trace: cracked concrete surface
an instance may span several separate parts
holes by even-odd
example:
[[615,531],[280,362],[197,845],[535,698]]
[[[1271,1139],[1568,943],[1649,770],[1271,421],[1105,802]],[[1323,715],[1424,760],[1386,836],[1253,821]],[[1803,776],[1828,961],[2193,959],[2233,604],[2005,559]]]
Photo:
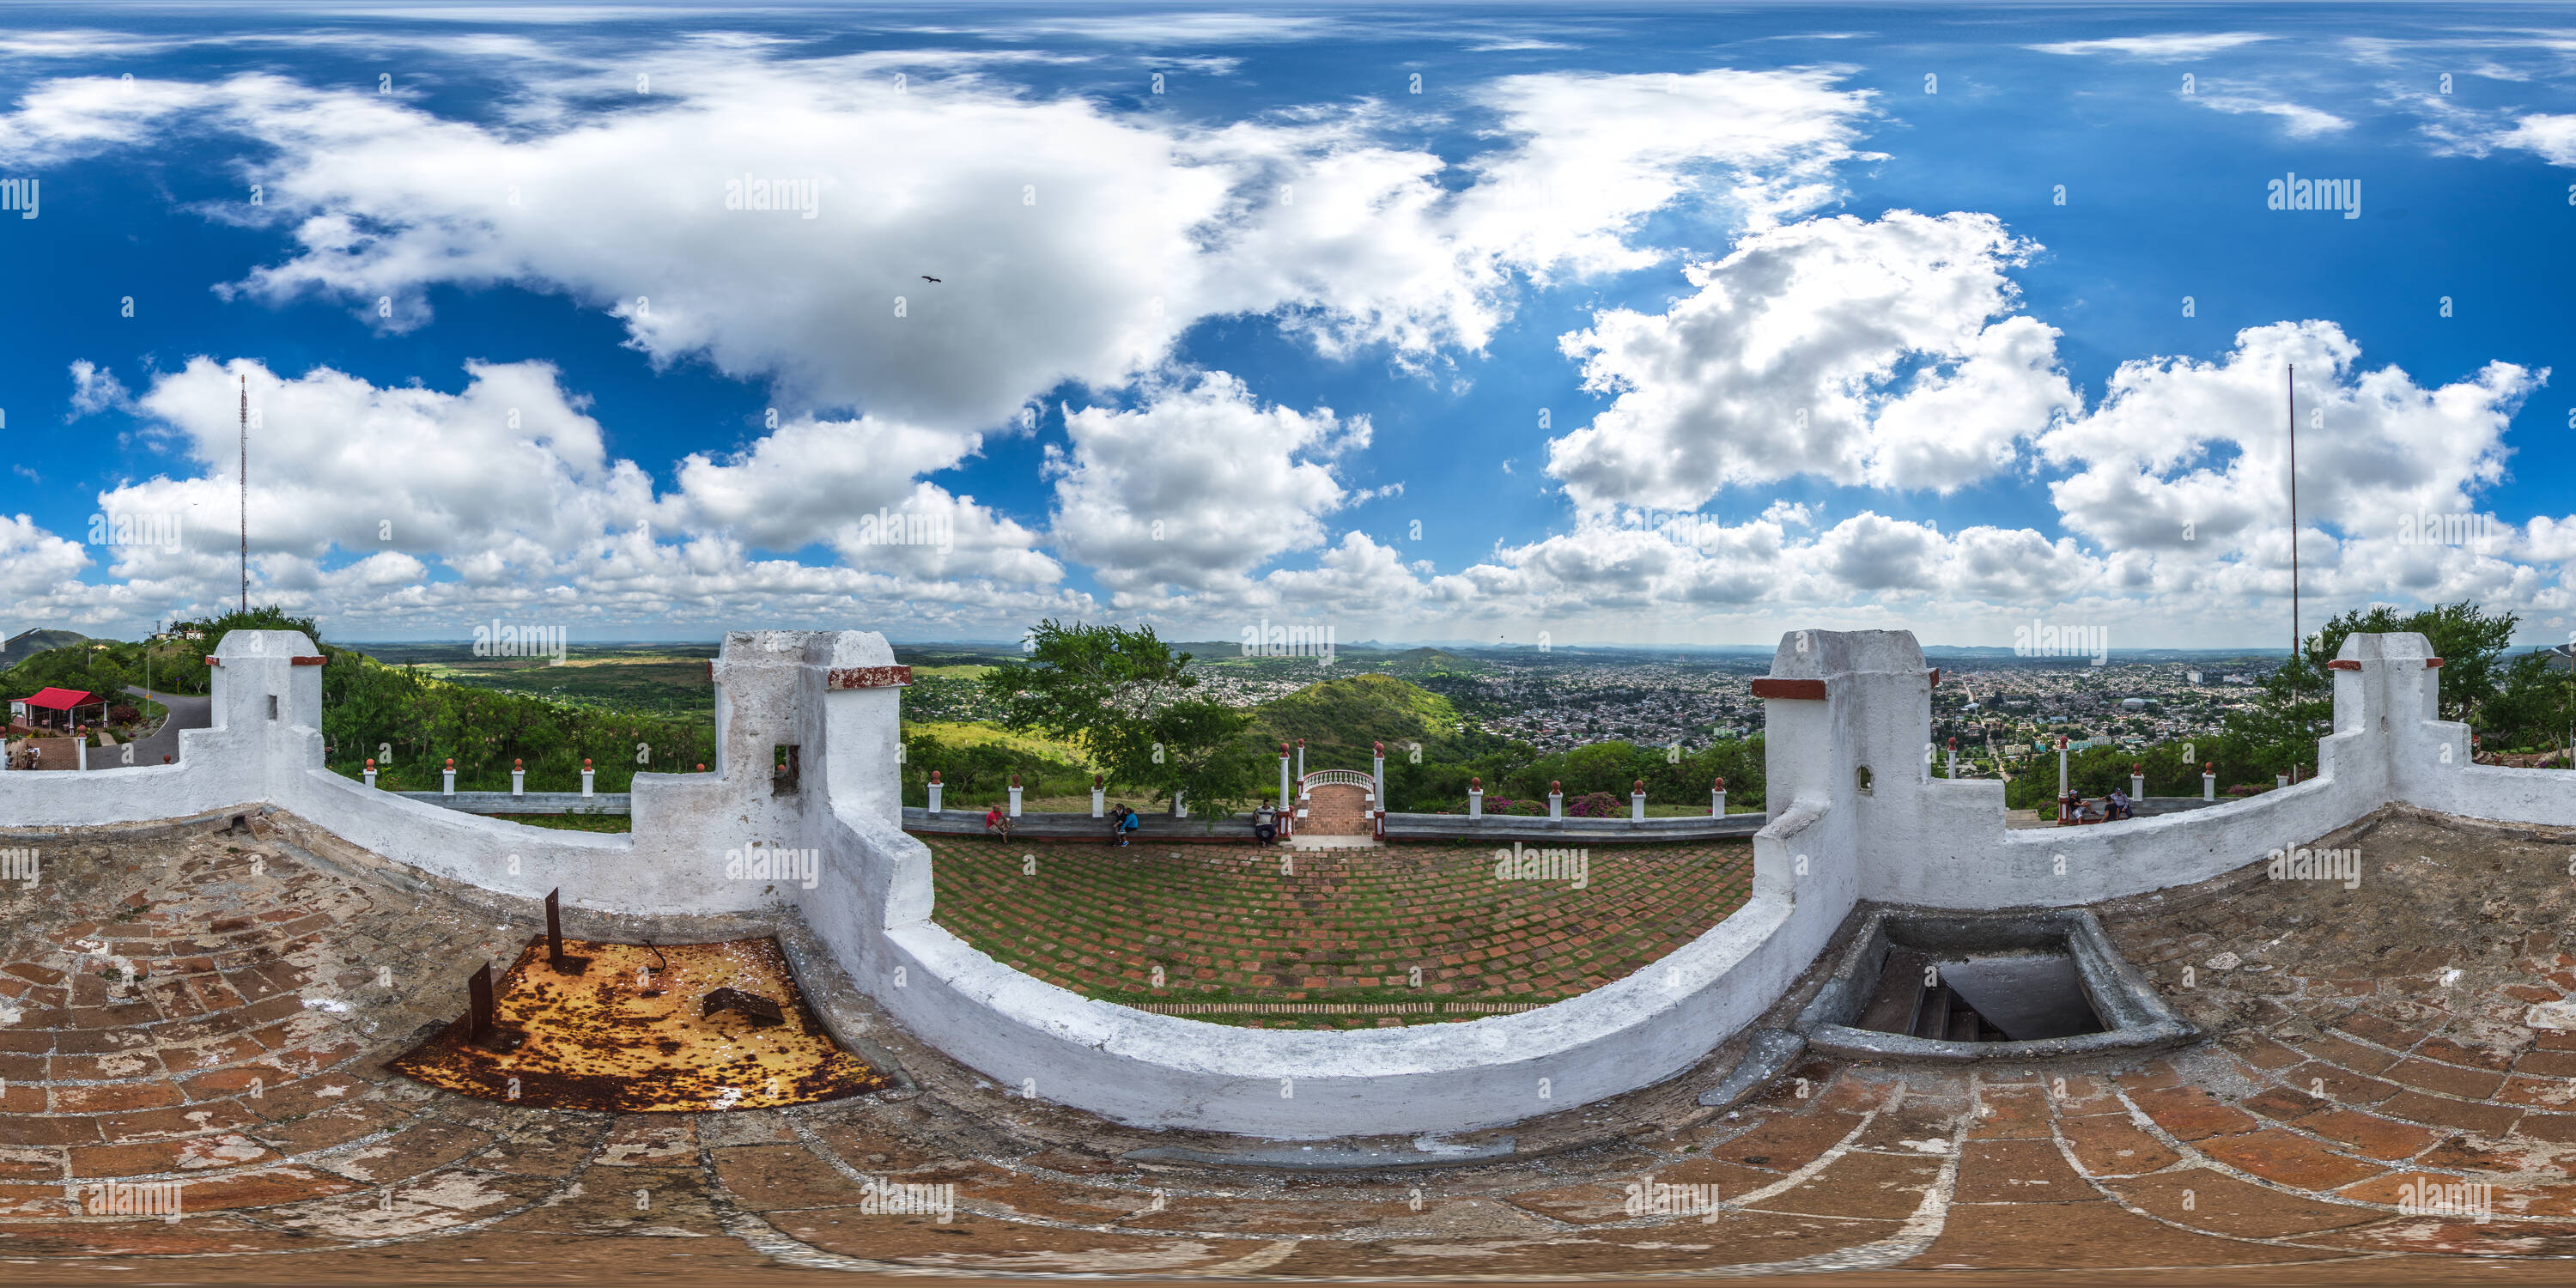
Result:
[[[0,994],[17,1018],[0,1026],[0,1272],[31,1282],[585,1282],[601,1280],[848,1282],[852,1276],[1575,1280],[1642,1277],[1969,1278],[2045,1272],[2051,1281],[2552,1282],[2576,1252],[2576,1034],[2527,1022],[2576,991],[2564,930],[2572,838],[2390,810],[2319,843],[2363,852],[2362,884],[2265,880],[2262,868],[2098,909],[2120,948],[2210,1040],[2166,1055],[1973,1070],[1807,1060],[1730,1113],[1695,1106],[1723,1060],[1667,1085],[1514,1127],[1523,1152],[1506,1161],[1398,1172],[1317,1173],[1126,1162],[1128,1151],[1197,1138],[1123,1128],[1017,1095],[915,1043],[798,948],[799,926],[715,917],[690,928],[703,938],[778,932],[834,1030],[904,1074],[903,1085],[853,1101],[721,1114],[564,1114],[470,1099],[414,1083],[383,1068],[420,1030],[462,1009],[454,982],[474,961],[512,956],[535,927],[534,909],[404,874],[272,815],[244,833],[213,823],[41,836],[44,880],[0,889]],[[106,1184],[178,1187],[179,1219],[115,1213]],[[582,918],[567,930],[615,939],[618,918]],[[1693,1198],[1661,1209],[1637,1200],[1657,1185]]]

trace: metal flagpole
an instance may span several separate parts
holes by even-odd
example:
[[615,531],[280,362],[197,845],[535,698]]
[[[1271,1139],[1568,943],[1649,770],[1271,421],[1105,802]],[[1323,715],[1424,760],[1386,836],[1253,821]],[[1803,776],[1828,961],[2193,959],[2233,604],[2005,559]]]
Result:
[[241,376],[239,410],[240,440],[239,476],[240,496],[240,609],[245,615],[247,611],[247,376]]

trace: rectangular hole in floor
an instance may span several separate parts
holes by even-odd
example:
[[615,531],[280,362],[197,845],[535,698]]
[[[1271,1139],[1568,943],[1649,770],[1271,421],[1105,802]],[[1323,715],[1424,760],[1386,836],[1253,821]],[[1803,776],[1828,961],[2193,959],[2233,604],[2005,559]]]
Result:
[[1891,943],[1883,968],[1853,1028],[1952,1042],[2032,1041],[2107,1032],[2090,998],[2072,956],[2064,951],[2028,951],[1973,955],[1932,952]]

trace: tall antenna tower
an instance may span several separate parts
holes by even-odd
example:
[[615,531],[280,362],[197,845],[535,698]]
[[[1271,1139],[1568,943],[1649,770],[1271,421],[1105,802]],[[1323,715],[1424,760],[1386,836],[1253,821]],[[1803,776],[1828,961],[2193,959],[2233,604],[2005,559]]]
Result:
[[2291,656],[2295,661],[2301,654],[2302,636],[2300,631],[2299,598],[2298,524],[2296,498],[2295,411],[2295,364],[2289,364],[2285,383],[2285,404],[2287,411],[2289,442],[2289,498],[2293,584],[2293,645]]
[[241,376],[239,408],[240,444],[239,473],[240,499],[240,608],[243,613],[247,613],[247,376]]

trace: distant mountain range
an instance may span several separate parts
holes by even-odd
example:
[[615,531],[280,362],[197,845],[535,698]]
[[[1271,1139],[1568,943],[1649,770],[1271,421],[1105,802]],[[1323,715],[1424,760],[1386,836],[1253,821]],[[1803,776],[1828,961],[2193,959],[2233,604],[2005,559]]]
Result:
[[[1433,644],[1391,644],[1372,640],[1336,643],[1336,653],[1424,662],[1485,657],[1561,654],[1592,656],[1635,655],[1642,660],[1678,656],[1723,657],[1769,657],[1777,650],[1774,644],[1728,644],[1721,645],[1553,644],[1544,650],[1535,644],[1452,642]],[[2279,659],[2284,649],[2243,646],[2222,648],[2110,648],[2106,656],[2121,662],[2138,662],[2230,659]],[[2089,665],[2089,658],[2024,658],[2010,646],[1974,646],[1923,644],[1926,659],[2001,660],[2024,661],[2042,665],[2067,662]],[[1238,653],[1242,645],[1232,641],[1170,642],[1175,652],[1186,651],[1203,660],[1220,660]]]
[[90,637],[69,630],[33,629],[11,638],[0,649],[0,669],[7,669],[39,653],[88,641]]

